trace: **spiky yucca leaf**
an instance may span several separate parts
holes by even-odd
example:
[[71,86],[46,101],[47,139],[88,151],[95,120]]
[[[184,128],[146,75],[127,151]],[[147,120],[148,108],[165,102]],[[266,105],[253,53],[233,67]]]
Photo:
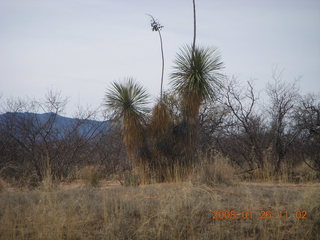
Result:
[[125,83],[121,83],[113,82],[112,88],[107,91],[106,96],[106,105],[113,113],[113,117],[117,119],[126,118],[135,118],[140,119],[144,117],[147,110],[148,98],[149,96],[144,88],[138,84],[133,82],[135,81],[131,78],[128,78]]
[[220,56],[216,54],[216,49],[195,47],[194,54],[193,57],[192,51],[192,47],[186,45],[177,56],[175,62],[174,71],[171,75],[171,83],[176,91],[177,91],[181,94],[186,94],[191,93],[196,96],[202,100],[213,97],[216,89],[221,86],[221,80],[223,76],[219,71],[223,68],[223,64],[220,59]]

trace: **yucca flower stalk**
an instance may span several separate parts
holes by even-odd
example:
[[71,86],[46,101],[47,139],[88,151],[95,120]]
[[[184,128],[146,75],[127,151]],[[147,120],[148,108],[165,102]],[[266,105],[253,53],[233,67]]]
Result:
[[193,24],[194,28],[193,37],[192,50],[194,54],[195,49],[196,39],[196,11],[195,0],[193,0],[193,18],[194,22]]
[[159,21],[154,18],[151,14],[147,14],[151,19],[151,25],[152,31],[154,31],[158,32],[159,37],[160,41],[160,45],[162,61],[161,81],[160,90],[160,101],[162,101],[163,91],[163,85],[164,67],[164,56],[163,43],[162,38],[161,31],[163,28],[163,27],[159,22]]

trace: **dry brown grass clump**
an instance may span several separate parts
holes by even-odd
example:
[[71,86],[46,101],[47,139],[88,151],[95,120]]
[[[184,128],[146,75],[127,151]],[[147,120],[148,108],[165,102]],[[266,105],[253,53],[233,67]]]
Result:
[[320,179],[319,172],[312,169],[303,162],[296,165],[291,164],[293,163],[284,162],[280,165],[280,169],[277,171],[271,161],[264,160],[263,167],[258,168],[258,167],[251,171],[246,172],[241,175],[242,180],[256,182],[264,182],[287,183],[302,183],[315,182],[319,182]]
[[320,180],[320,172],[310,168],[306,163],[302,162],[298,165],[293,167],[292,172],[292,179],[293,181],[298,183],[301,182],[315,182],[315,181],[319,182]]
[[141,183],[141,179],[139,175],[133,172],[127,172],[123,173],[120,180],[119,180],[121,184],[121,185],[126,186],[139,186]]
[[172,123],[173,121],[173,119],[169,112],[169,110],[166,104],[162,102],[160,102],[154,106],[152,113],[150,127],[150,132],[152,137],[158,137],[160,134],[160,136],[166,133],[166,132]]
[[173,123],[173,119],[166,104],[160,101],[161,102],[157,103],[153,109],[150,123],[148,127],[150,139],[149,140],[151,148],[151,153],[152,153],[149,164],[151,173],[150,177],[154,179],[150,181],[154,180],[160,182],[167,181],[171,178],[173,173],[169,172],[172,167],[174,163],[174,153],[172,129]]
[[86,185],[90,186],[95,187],[99,186],[99,182],[101,177],[101,175],[100,171],[101,167],[96,165],[89,165],[81,168],[77,171],[76,176],[78,179],[82,179],[84,180]]
[[39,188],[43,191],[50,191],[54,190],[57,186],[57,185],[54,181],[51,169],[50,164],[46,164],[43,170],[43,178],[39,186]]
[[0,180],[0,193],[4,191],[5,191],[6,187],[6,183],[1,177]]
[[204,184],[210,186],[214,186],[223,184],[226,185],[231,185],[235,184],[239,180],[236,175],[235,167],[231,164],[229,159],[221,154],[217,153],[212,157],[208,158],[209,157],[203,157],[201,163],[197,166],[198,170],[195,173],[193,177],[193,182],[196,184]]

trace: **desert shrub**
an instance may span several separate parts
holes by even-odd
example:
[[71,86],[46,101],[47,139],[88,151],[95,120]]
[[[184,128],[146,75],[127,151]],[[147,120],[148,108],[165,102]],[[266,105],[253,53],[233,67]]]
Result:
[[93,174],[92,177],[91,177],[89,182],[92,187],[98,187],[99,185],[99,177],[97,175]]
[[317,171],[313,170],[303,162],[298,163],[294,164],[290,161],[283,161],[280,165],[278,170],[276,172],[276,168],[274,164],[270,159],[267,154],[264,154],[262,167],[256,167],[252,169],[247,171],[243,171],[240,175],[242,180],[246,181],[261,182],[287,182],[287,183],[291,182],[295,183],[310,182],[319,181],[320,177]]
[[122,174],[121,179],[120,181],[121,185],[126,186],[139,186],[141,183],[141,178],[137,173],[131,172],[126,172]]
[[319,172],[312,169],[304,163],[303,162],[293,168],[292,173],[292,181],[297,183],[304,182],[308,182],[319,181],[320,179],[320,174]]
[[219,154],[216,154],[212,157],[208,159],[203,159],[201,163],[199,164],[198,169],[196,172],[196,175],[194,179],[193,178],[193,183],[198,184],[204,184],[210,186],[221,185],[232,185],[237,182],[235,181],[237,180],[235,168],[232,166],[228,158],[218,153]]
[[0,178],[0,193],[4,191],[6,187],[6,183]]
[[[248,171],[244,177],[245,180],[256,181],[274,181],[276,178],[274,165],[271,161],[270,153],[266,151],[263,155],[262,165],[261,167],[255,166],[253,167],[252,171]],[[284,177],[285,171],[278,171],[277,175],[284,179]],[[281,166],[281,170],[285,170],[284,163]]]
[[98,187],[99,185],[100,178],[102,177],[100,171],[100,166],[94,165],[88,165],[79,169],[76,175],[77,175],[77,178],[84,180],[84,181],[86,185],[94,187]]
[[50,191],[54,190],[57,186],[53,180],[52,176],[50,171],[48,171],[44,176],[40,184],[39,183],[39,188],[43,191]]
[[311,231],[307,232],[307,237],[309,237],[309,239],[320,239],[320,205],[318,205],[313,208],[310,213],[311,217],[311,220],[313,220]]
[[39,185],[39,187],[42,191],[47,192],[45,191],[50,191],[55,190],[57,186],[56,181],[55,179],[54,181],[54,176],[52,170],[50,162],[49,164],[49,159],[47,159],[44,164],[43,167],[42,172],[43,170],[42,176],[43,176],[41,181]]

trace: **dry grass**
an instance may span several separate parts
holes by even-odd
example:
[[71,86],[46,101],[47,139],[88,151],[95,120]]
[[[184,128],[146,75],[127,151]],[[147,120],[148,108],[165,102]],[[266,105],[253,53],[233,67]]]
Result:
[[77,171],[76,176],[77,179],[82,179],[84,180],[86,185],[94,187],[98,187],[100,182],[101,174],[99,170],[101,169],[101,166],[95,165],[89,165],[81,168]]
[[319,172],[316,171],[307,166],[303,161],[299,165],[292,166],[292,164],[285,163],[285,162],[281,164],[280,169],[277,173],[270,161],[265,161],[263,167],[264,168],[257,168],[251,172],[246,175],[242,175],[243,179],[249,180],[255,182],[264,182],[287,183],[301,183],[316,182],[320,180]]
[[202,157],[202,162],[197,168],[192,179],[195,184],[204,184],[208,186],[225,185],[231,185],[235,184],[238,180],[236,174],[236,170],[231,164],[228,158],[218,153],[216,153],[212,158]]
[[292,180],[299,183],[300,182],[310,182],[319,181],[320,179],[320,172],[312,169],[303,162],[293,168],[293,173]]
[[134,173],[135,172],[124,172],[121,177],[120,181],[121,185],[128,186],[139,186],[141,183],[141,179],[139,175]]
[[[12,191],[5,191],[0,194],[0,239],[143,239],[303,239],[319,239],[320,206],[318,200],[320,196],[320,184],[307,184],[301,185],[287,184],[240,183],[235,186],[222,186],[208,187],[204,185],[194,186],[190,183],[179,183],[171,184],[167,183],[135,187],[114,186],[103,189],[86,187],[68,190],[58,189],[51,191],[38,190],[25,192]],[[234,210],[240,213],[245,210],[252,210],[255,217],[247,220],[241,219],[234,220],[218,219],[211,219],[213,210]],[[279,210],[287,210],[291,212],[303,209],[309,213],[306,220],[289,219],[280,220],[277,214]],[[260,210],[270,210],[274,215],[272,219],[257,219]]]
[[[238,170],[230,164],[229,159],[219,154],[214,154],[213,157],[201,156],[202,162],[188,169],[178,165],[171,169],[174,173],[170,183],[142,185],[140,177],[132,172],[126,173],[122,177],[120,183],[116,184],[101,180],[98,185],[92,184],[93,179],[99,176],[99,168],[95,166],[88,166],[79,170],[77,176],[79,182],[75,183],[54,184],[49,169],[46,174],[41,185],[35,190],[20,190],[12,188],[8,188],[6,183],[0,181],[0,232],[0,239],[8,240],[13,239],[156,239],[257,239],[261,240],[278,239],[320,239],[320,184],[314,181],[314,176],[305,169],[305,181],[313,181],[301,184],[287,183],[286,175],[273,179],[265,164],[265,173],[261,172],[255,176],[259,182],[254,182],[252,177],[249,182],[241,182],[237,177]],[[212,219],[214,210],[221,211],[236,211],[238,219]],[[259,219],[264,213],[260,211],[270,211],[272,219]],[[307,212],[306,219],[298,219],[294,217],[298,211],[298,217],[302,210]],[[244,212],[252,213],[252,218],[245,219],[241,218]],[[289,218],[279,216],[279,211],[288,211]],[[296,170],[303,171],[303,166],[297,166]]]
[[7,186],[7,184],[1,177],[0,179],[0,193],[6,190]]
[[153,138],[158,138],[159,136],[162,137],[162,135],[166,134],[167,131],[170,126],[173,122],[173,119],[169,112],[168,106],[162,102],[160,102],[154,106],[152,113],[151,120],[149,128],[150,128],[150,133]]

